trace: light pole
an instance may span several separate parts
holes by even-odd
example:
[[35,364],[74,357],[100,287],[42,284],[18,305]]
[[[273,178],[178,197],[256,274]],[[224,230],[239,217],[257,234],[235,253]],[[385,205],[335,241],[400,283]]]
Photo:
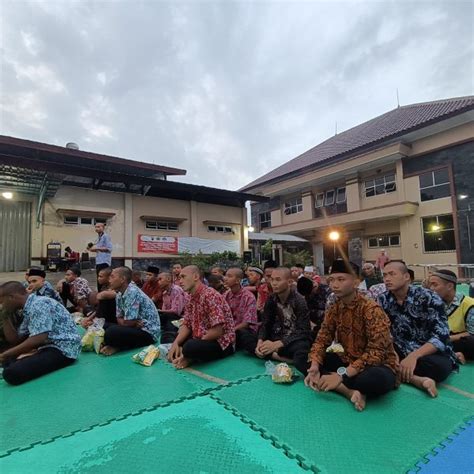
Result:
[[340,237],[340,233],[337,231],[331,231],[329,234],[329,239],[333,242],[333,246],[334,260],[336,259],[336,243],[339,241]]

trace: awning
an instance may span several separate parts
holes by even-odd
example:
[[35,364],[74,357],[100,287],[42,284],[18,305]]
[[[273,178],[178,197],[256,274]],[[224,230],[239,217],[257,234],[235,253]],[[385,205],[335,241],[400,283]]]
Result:
[[179,223],[189,220],[186,218],[177,217],[159,216],[143,215],[139,217],[141,218],[140,219],[147,221],[154,221],[173,222]]
[[60,208],[55,211],[59,214],[72,216],[91,217],[95,217],[110,218],[116,215],[116,213],[97,210],[97,211],[86,210],[76,209],[66,209]]
[[216,225],[220,226],[225,225],[231,226],[229,225],[242,225],[242,223],[238,222],[220,221],[210,220],[206,220],[202,222],[206,225]]

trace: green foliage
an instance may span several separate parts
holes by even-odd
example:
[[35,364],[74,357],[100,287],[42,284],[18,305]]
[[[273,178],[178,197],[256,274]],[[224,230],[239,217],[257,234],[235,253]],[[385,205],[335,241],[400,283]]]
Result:
[[262,255],[261,256],[262,260],[271,259],[272,257],[273,240],[272,239],[268,239],[261,247],[261,251]]
[[204,254],[200,252],[194,255],[188,252],[180,254],[178,260],[183,266],[192,265],[196,265],[203,271],[208,271],[213,266],[220,266],[224,268],[228,268],[232,266],[236,266],[243,267],[243,262],[241,258],[237,253],[229,251],[223,252],[215,252],[211,254]]
[[290,267],[296,264],[308,265],[312,265],[312,258],[310,253],[306,250],[302,250],[294,253],[292,253],[285,251],[283,253],[283,264]]

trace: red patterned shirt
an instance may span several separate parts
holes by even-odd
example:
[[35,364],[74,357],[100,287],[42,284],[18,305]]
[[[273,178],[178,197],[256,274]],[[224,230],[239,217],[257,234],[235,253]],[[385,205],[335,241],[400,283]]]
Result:
[[180,316],[182,313],[186,303],[189,301],[189,295],[183,291],[181,287],[171,284],[169,290],[164,290],[162,294],[162,310],[166,311],[170,311]]
[[184,309],[184,317],[183,324],[191,330],[193,338],[200,339],[206,334],[208,330],[218,325],[223,325],[224,332],[222,336],[217,340],[223,351],[230,345],[235,345],[235,335],[234,322],[231,311],[223,296],[213,289],[202,284],[192,296]]
[[229,289],[224,295],[224,296],[231,310],[234,320],[235,327],[243,323],[248,323],[248,328],[256,332],[257,328],[257,315],[256,302],[255,298],[251,292],[240,288],[238,292],[234,293]]
[[259,312],[263,310],[267,301],[269,296],[272,292],[271,286],[264,281],[257,287],[257,309]]

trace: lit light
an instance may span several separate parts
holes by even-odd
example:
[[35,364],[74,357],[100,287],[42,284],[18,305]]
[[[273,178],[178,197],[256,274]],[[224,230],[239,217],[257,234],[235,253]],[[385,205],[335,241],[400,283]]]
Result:
[[253,226],[249,226],[248,229],[249,232],[254,232],[255,230]]
[[431,230],[435,232],[439,231],[442,228],[439,225],[435,224],[434,223],[431,227]]
[[460,200],[463,200],[467,198],[469,196],[465,194],[460,194],[459,197]]
[[340,237],[340,233],[336,231],[333,231],[329,233],[329,239],[334,242],[338,241]]
[[13,193],[9,192],[3,192],[2,195],[2,197],[9,200],[13,198]]

